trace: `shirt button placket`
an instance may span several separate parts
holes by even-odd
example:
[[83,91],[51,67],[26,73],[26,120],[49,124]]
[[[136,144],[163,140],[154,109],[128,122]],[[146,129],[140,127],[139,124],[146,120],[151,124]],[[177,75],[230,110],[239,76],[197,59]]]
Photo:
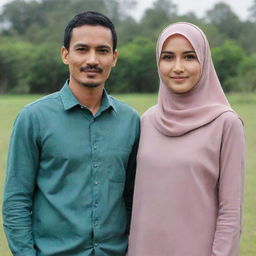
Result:
[[91,124],[90,129],[91,127],[91,133],[90,131],[91,136],[91,140],[92,158],[92,182],[93,186],[92,195],[92,200],[93,206],[92,204],[93,210],[92,208],[93,214],[93,223],[94,242],[93,240],[94,248],[98,246],[97,240],[99,239],[97,230],[99,222],[98,218],[99,196],[99,188],[100,190],[99,184],[99,180],[98,180],[100,164],[99,160],[98,151],[98,137],[95,130],[97,122],[96,123],[95,120]]

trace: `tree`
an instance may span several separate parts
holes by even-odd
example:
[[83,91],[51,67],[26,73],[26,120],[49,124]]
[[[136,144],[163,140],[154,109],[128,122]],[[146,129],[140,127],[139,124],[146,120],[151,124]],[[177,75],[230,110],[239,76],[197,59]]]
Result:
[[4,6],[2,13],[0,16],[0,21],[4,24],[8,24],[4,30],[4,34],[17,35],[27,41],[37,43],[45,42],[46,37],[48,41],[60,43],[62,39],[64,29],[71,18],[79,12],[91,10],[98,11],[105,14],[110,17],[116,26],[118,26],[120,22],[130,19],[125,7],[137,3],[133,0],[66,0],[34,0],[30,1],[20,0],[14,0]]
[[[17,39],[14,41],[8,41],[8,38],[3,38],[0,43],[0,67],[2,71],[0,78],[0,92],[3,93],[7,92],[10,93],[49,93],[58,90],[64,83],[68,76],[68,72],[61,61],[59,48],[57,45],[48,43],[40,46],[30,43],[21,41]],[[4,41],[9,43],[3,43]]]
[[251,92],[255,92],[256,90],[256,71],[255,66],[256,68],[256,54],[253,54],[255,55],[245,57],[241,63],[240,66],[238,77],[238,79],[237,79],[239,87],[241,91]]
[[252,5],[248,8],[249,13],[249,17],[252,22],[256,22],[256,0],[253,0],[253,1]]
[[224,34],[228,38],[232,39],[236,39],[239,38],[241,31],[241,23],[238,17],[232,10],[228,4],[220,2],[215,5],[212,10],[207,11],[207,14],[205,18],[207,22],[212,24],[216,26],[220,32]]
[[155,92],[158,88],[158,78],[156,65],[155,58],[155,42],[153,42],[147,38],[143,37],[136,37],[134,41],[124,46],[119,49],[119,56],[116,68],[112,72],[109,81],[107,81],[107,88],[112,92],[118,93],[123,92]]
[[23,0],[16,0],[9,3],[4,6],[3,11],[0,18],[2,22],[8,23],[9,25],[8,32],[12,34],[26,34],[27,30],[31,25],[36,24],[43,26],[44,24],[44,19],[39,9],[40,3],[36,1],[31,1],[28,3]]
[[222,46],[218,47],[212,49],[212,55],[214,64],[219,78],[223,88],[225,92],[229,92],[233,90],[236,90],[236,84],[233,83],[232,78],[237,76],[239,72],[239,65],[245,56],[245,54],[242,48],[235,42],[230,40],[226,40]]
[[8,44],[0,44],[0,65],[3,69],[1,73],[1,87],[3,92],[14,92],[29,93],[29,86],[25,83],[23,83],[24,77],[26,76],[28,69],[28,65],[31,60],[32,56],[27,53],[33,52],[33,44],[23,42],[18,40],[9,42],[7,38],[5,39]]
[[[256,0],[253,0],[253,6],[250,20],[242,22],[233,12],[229,5],[222,3],[218,3],[210,10],[204,19],[198,19],[194,13],[188,13],[181,16],[177,16],[177,7],[172,0],[155,0],[150,8],[146,9],[141,20],[137,21],[130,16],[138,0],[28,0],[13,0],[5,5],[0,16],[0,93],[8,92],[19,93],[46,93],[55,91],[61,86],[68,75],[67,68],[61,63],[59,50],[62,44],[64,29],[71,18],[80,11],[93,10],[104,13],[114,21],[118,36],[118,45],[119,57],[117,67],[113,70],[107,85],[108,89],[113,92],[155,92],[158,88],[158,78],[155,60],[155,47],[158,36],[162,29],[171,23],[179,21],[185,21],[194,23],[204,31],[213,50],[213,58],[221,81],[225,91],[240,90],[239,88],[246,88],[254,91],[254,81],[255,73],[253,69],[254,61],[250,60],[244,60],[245,56],[254,56],[256,52],[256,27],[256,23],[253,17],[256,9]],[[249,68],[248,73],[243,66]],[[243,79],[248,82],[243,85]],[[239,63],[248,63],[242,65]]]
[[128,17],[124,20],[120,21],[116,27],[116,29],[118,37],[118,46],[121,46],[129,43],[134,40],[134,36],[135,37],[141,33],[139,24],[132,18],[130,17]]
[[152,31],[156,31],[158,32],[165,26],[173,22],[175,22],[175,18],[177,17],[177,6],[170,0],[156,0],[151,8],[146,9],[142,18],[141,23],[141,30],[143,33],[143,35],[151,36],[152,35]]
[[256,42],[256,23],[249,21],[242,23],[242,27],[241,29],[240,36],[237,41],[246,52],[248,54],[252,54],[256,52],[256,44],[252,42]]

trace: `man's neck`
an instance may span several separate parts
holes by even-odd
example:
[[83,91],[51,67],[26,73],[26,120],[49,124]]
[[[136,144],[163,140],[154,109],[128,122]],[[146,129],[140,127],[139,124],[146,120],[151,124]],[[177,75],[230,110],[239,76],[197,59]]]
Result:
[[85,106],[91,111],[93,115],[95,115],[99,109],[101,105],[101,102],[103,93],[103,89],[104,89],[103,85],[101,86],[96,87],[92,88],[81,85],[78,85],[70,82],[69,85],[70,88],[72,92],[75,96],[79,102],[80,104]]

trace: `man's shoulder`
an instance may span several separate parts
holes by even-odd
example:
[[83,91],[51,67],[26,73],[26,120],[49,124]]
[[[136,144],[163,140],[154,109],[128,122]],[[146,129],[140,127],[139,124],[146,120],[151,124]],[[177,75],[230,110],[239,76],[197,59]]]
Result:
[[52,111],[53,109],[60,108],[60,92],[56,92],[42,97],[24,106],[19,112],[16,119],[21,121],[24,120],[28,120],[33,119],[33,117],[39,116],[46,115]]
[[112,102],[118,113],[123,113],[121,114],[125,113],[133,115],[138,117],[139,119],[139,114],[133,107],[126,103],[110,95],[109,96],[109,97]]
[[58,101],[60,100],[60,93],[59,91],[42,97],[28,104],[23,108],[25,109],[32,110],[40,108],[43,108],[52,104],[54,104]]

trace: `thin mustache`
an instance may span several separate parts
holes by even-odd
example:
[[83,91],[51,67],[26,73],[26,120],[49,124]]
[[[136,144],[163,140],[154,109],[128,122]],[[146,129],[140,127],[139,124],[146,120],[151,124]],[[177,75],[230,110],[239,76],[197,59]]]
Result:
[[86,67],[82,67],[81,66],[80,71],[86,72],[87,71],[91,71],[101,73],[103,72],[103,69],[99,67],[95,67],[87,66]]

